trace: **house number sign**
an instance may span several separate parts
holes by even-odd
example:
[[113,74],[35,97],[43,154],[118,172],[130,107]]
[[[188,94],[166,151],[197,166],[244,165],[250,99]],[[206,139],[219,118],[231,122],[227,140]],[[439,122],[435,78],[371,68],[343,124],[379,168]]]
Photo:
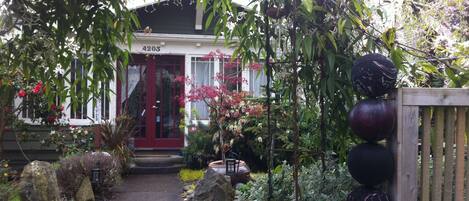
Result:
[[152,45],[144,45],[142,48],[143,51],[148,52],[160,52],[160,46]]

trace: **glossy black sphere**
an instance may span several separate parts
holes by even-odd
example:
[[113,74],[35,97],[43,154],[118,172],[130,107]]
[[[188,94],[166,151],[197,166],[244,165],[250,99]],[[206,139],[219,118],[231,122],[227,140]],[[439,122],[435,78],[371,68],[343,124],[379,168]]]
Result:
[[349,152],[348,159],[347,163],[349,171],[353,178],[363,185],[370,187],[380,184],[387,180],[391,179],[393,175],[394,166],[394,162],[393,155],[390,150],[379,144],[369,143],[364,143],[355,147]]
[[393,62],[388,59],[384,56],[380,54],[370,54],[363,56],[356,60],[353,65],[351,74],[352,78],[352,84],[354,89],[359,93],[366,96],[371,97],[375,97],[383,95],[387,93],[395,87],[398,71]]
[[353,133],[365,140],[372,142],[382,140],[389,136],[393,131],[395,126],[396,120],[396,112],[394,102],[389,100],[375,99],[367,99],[359,102],[355,105],[349,113],[348,121]]

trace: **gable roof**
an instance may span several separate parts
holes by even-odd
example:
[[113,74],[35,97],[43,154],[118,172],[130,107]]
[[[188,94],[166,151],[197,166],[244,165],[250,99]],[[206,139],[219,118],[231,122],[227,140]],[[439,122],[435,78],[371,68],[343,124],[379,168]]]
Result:
[[[162,3],[160,2],[172,1],[170,0],[129,0],[127,3],[127,8],[133,10],[138,9],[143,7],[148,6],[155,4]],[[246,9],[248,4],[250,0],[234,0],[233,3],[234,4],[241,7]]]

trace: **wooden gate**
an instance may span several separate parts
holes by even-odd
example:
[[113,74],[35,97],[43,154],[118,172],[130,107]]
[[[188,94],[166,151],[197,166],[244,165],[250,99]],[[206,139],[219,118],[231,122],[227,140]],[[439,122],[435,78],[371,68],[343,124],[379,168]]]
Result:
[[396,97],[397,119],[397,128],[395,134],[390,141],[390,146],[395,156],[396,163],[394,180],[391,182],[390,189],[393,201],[450,201],[454,200],[458,201],[469,200],[469,160],[467,159],[469,151],[469,89],[429,88],[402,88],[397,90]]

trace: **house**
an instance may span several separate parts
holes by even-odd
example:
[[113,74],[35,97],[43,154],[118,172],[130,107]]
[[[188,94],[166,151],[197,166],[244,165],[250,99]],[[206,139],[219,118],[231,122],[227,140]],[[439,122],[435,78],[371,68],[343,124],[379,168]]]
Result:
[[[66,100],[64,114],[70,125],[81,126],[88,126],[101,120],[112,119],[119,115],[125,113],[135,118],[137,123],[138,133],[135,137],[135,148],[142,150],[179,150],[187,144],[186,137],[188,129],[179,129],[180,122],[185,120],[185,125],[198,121],[208,121],[208,110],[204,103],[196,103],[186,102],[182,104],[177,100],[190,91],[190,86],[175,82],[175,78],[179,76],[189,77],[199,84],[210,85],[217,85],[213,80],[214,75],[225,70],[224,66],[225,61],[218,58],[203,59],[209,52],[216,51],[229,55],[233,54],[233,49],[224,47],[223,40],[215,41],[212,28],[204,29],[206,15],[203,10],[191,1],[182,1],[180,5],[161,0],[156,2],[143,4],[134,8],[140,20],[142,30],[137,31],[130,50],[131,54],[131,59],[123,78],[109,83],[103,83],[101,87],[108,87],[116,93],[105,94],[94,108],[91,102],[87,104],[81,104],[71,107],[70,100]],[[252,71],[239,69],[238,75],[247,80],[237,90],[251,91],[255,95],[261,95],[261,87],[265,82],[265,74]],[[23,144],[23,150],[30,159],[52,160],[58,156],[54,150],[42,148],[37,140],[31,139]],[[21,157],[14,136],[7,134],[4,142],[6,157],[13,160]],[[86,73],[76,73],[81,70],[79,61],[73,61],[72,66],[71,81],[78,79]],[[41,135],[46,135],[47,131],[36,127],[35,131]],[[21,117],[28,123],[28,111],[23,111]],[[42,150],[41,155],[37,150]],[[124,44],[122,48],[128,47]]]

